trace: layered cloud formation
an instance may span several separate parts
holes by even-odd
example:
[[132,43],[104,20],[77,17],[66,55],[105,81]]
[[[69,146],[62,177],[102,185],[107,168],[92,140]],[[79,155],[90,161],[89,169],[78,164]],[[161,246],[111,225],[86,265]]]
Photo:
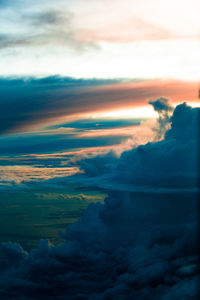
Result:
[[[108,196],[103,205],[99,203],[91,204],[82,217],[65,232],[60,234],[66,241],[62,244],[55,246],[51,245],[45,240],[40,241],[37,248],[27,254],[18,244],[8,243],[1,245],[1,253],[5,259],[1,262],[0,293],[2,299],[71,299],[149,299],[149,294],[152,299],[174,300],[179,299],[195,299],[198,291],[198,283],[199,263],[197,242],[198,218],[198,170],[197,166],[198,144],[198,125],[200,108],[193,109],[185,104],[177,106],[170,120],[171,128],[165,133],[165,138],[161,141],[144,145],[123,153],[119,159],[108,155],[103,157],[85,161],[82,167],[85,171],[85,181],[92,177],[96,182],[103,177],[107,176],[107,185],[113,186],[113,190],[108,190]],[[89,164],[95,166],[92,171],[86,168]]]
[[155,99],[161,95],[173,99],[174,103],[190,99],[193,101],[197,100],[197,96],[198,84],[194,82],[187,82],[168,80],[159,80],[139,81],[135,80],[131,81],[115,79],[110,80],[102,79],[77,79],[66,77],[52,76],[38,79],[29,77],[21,78],[0,78],[0,103],[1,107],[0,118],[0,134],[20,132],[29,132],[41,130],[47,125],[68,123],[75,118],[76,120],[82,117],[101,112],[131,108],[135,108],[146,105],[148,99]]

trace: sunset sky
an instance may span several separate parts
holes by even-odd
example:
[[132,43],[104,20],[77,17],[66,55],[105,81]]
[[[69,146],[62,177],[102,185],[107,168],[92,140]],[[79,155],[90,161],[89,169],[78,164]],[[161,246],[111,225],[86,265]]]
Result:
[[[188,276],[195,273],[197,255],[187,246],[195,244],[191,230],[195,227],[197,184],[197,151],[200,75],[200,0],[0,0],[0,210],[0,242],[18,242],[29,252],[42,237],[59,246],[52,247],[44,240],[40,241],[35,251],[27,253],[17,244],[4,244],[0,250],[0,266],[7,271],[0,278],[0,294],[20,300],[30,296],[24,286],[28,286],[33,293],[33,300],[40,300],[43,294],[36,294],[43,288],[58,290],[55,282],[65,282],[58,293],[65,300],[66,289],[72,290],[69,299],[79,299],[73,289],[73,283],[66,287],[66,281],[74,282],[84,290],[81,300],[125,299],[143,299],[153,292],[152,300],[191,299],[194,294],[193,278]],[[22,285],[23,295],[12,294],[15,284]],[[41,289],[40,266],[44,272],[47,283]],[[69,230],[58,235],[58,231],[74,223]],[[62,277],[59,267],[69,259],[72,263],[62,268]],[[47,273],[55,275],[56,281],[51,284]],[[8,257],[8,261],[2,263],[2,250]],[[112,279],[102,277],[104,273],[103,265]],[[146,234],[146,228],[152,230],[152,240]],[[37,262],[37,269],[32,270],[35,258]],[[135,284],[136,288],[133,295],[130,286]],[[170,260],[174,262],[173,268],[168,268]],[[90,281],[94,272],[94,287]],[[113,253],[111,260],[107,257],[108,253]],[[127,294],[131,298],[122,298]]]
[[[158,114],[148,102],[162,97],[167,98],[173,107],[185,101],[194,107],[199,106],[198,92],[199,86],[199,66],[200,62],[199,49],[199,13],[200,3],[196,0],[182,2],[178,0],[172,1],[153,0],[149,1],[117,0],[61,0],[55,1],[38,0],[34,1],[16,0],[0,0],[0,86],[1,102],[0,135],[0,149],[3,175],[0,186],[15,184],[15,174],[17,183],[28,178],[36,178],[31,176],[35,169],[39,179],[49,171],[49,177],[60,176],[67,173],[63,168],[63,174],[57,167],[63,164],[67,167],[66,158],[82,155],[89,155],[114,149],[118,155],[124,150],[136,145],[155,139],[155,120]],[[11,177],[7,171],[13,161],[16,169]],[[76,172],[79,168],[70,166],[69,174]],[[54,156],[54,165],[48,162]],[[55,168],[55,172],[50,172],[49,167]]]
[[166,78],[188,80],[199,80],[199,29],[200,25],[199,14],[200,4],[198,0],[171,0],[167,1],[161,0],[142,1],[132,0],[77,0],[60,0],[56,1],[38,0],[33,1],[17,0],[0,0],[0,25],[1,57],[0,68],[2,76],[14,75],[47,76],[56,74],[78,78],[139,78],[145,79]]

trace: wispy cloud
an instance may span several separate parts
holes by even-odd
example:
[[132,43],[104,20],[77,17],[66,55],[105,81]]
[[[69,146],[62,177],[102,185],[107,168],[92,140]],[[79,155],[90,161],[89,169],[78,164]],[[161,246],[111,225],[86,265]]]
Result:
[[10,75],[50,75],[58,74],[66,76],[85,77],[98,77],[109,78],[113,77],[162,78],[183,78],[198,80],[199,42],[199,14],[199,0],[184,1],[184,9],[179,0],[171,1],[161,1],[155,0],[147,1],[123,0],[123,6],[120,0],[102,1],[79,0],[75,1],[65,0],[50,1],[44,0],[31,1],[15,0],[1,2],[0,19],[0,56],[3,58],[0,63],[1,74]]
[[99,47],[92,42],[86,42],[76,39],[74,31],[71,25],[71,21],[73,18],[72,14],[66,11],[64,12],[57,10],[53,9],[40,12],[19,12],[19,11],[15,14],[13,13],[12,23],[16,23],[17,28],[21,23],[24,26],[16,32],[15,30],[6,32],[1,31],[0,38],[0,49],[10,48],[27,47],[41,47],[50,45],[56,46],[60,46],[73,48],[75,50],[80,52],[92,47],[97,49]]
[[[95,43],[106,41],[104,42],[117,43],[126,43],[138,41],[149,40],[160,40],[180,38],[181,37],[174,34],[168,30],[150,23],[146,22],[146,21],[133,16],[128,19],[124,19],[118,20],[117,24],[113,23],[101,25],[99,26],[100,28],[83,29],[78,31],[76,35],[80,40],[84,41],[97,42]],[[109,30],[106,29],[109,27]]]
[[79,172],[79,168],[77,167],[48,168],[37,166],[24,166],[17,165],[13,166],[6,166],[0,167],[0,172],[1,176],[0,185],[10,185],[14,184],[14,185],[23,183],[32,182],[40,182],[51,179],[51,178],[64,177],[73,175]]

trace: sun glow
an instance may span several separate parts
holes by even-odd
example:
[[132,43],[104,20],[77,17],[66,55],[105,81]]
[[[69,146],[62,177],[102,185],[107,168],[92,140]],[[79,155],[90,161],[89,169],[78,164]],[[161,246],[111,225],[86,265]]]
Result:
[[145,105],[147,106],[142,106],[137,108],[133,108],[121,109],[105,112],[100,112],[90,115],[90,117],[95,119],[98,118],[152,118],[157,117],[157,114],[150,105]]
[[198,102],[189,102],[191,101],[187,102],[188,106],[189,104],[190,106],[195,108],[196,107],[200,107],[200,101]]
[[[130,108],[113,110],[105,112],[98,112],[90,114],[85,117],[89,118],[96,119],[102,118],[109,119],[121,118],[124,119],[135,118],[147,118],[145,119],[157,118],[158,114],[154,110],[152,106],[150,105],[144,105],[146,106],[142,106],[135,108]],[[200,107],[200,102],[194,101],[188,101],[190,102],[186,102],[189,106],[194,107]],[[171,104],[174,108],[181,103],[176,102]]]

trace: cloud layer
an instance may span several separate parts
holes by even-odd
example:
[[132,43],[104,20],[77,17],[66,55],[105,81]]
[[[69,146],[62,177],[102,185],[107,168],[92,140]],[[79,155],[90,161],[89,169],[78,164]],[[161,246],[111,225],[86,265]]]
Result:
[[[103,205],[99,203],[90,205],[82,217],[65,232],[61,234],[66,241],[58,246],[49,245],[47,241],[41,240],[36,248],[27,254],[18,244],[4,243],[1,247],[1,253],[5,259],[1,262],[1,269],[0,294],[3,299],[55,299],[99,299],[148,299],[150,294],[152,299],[158,300],[195,299],[198,291],[198,285],[199,261],[197,244],[198,214],[197,150],[198,125],[199,109],[193,109],[185,104],[176,107],[171,120],[171,128],[166,133],[163,141],[148,144],[123,153],[119,159],[115,160],[116,170],[111,166],[113,157],[106,157],[107,171],[103,169],[99,171],[101,159],[96,164],[96,170],[89,174],[86,169],[85,178],[92,176],[98,178],[99,174],[109,174],[110,185],[117,183],[113,191],[108,191],[108,197]],[[126,184],[140,190],[133,192],[117,189],[117,185]]]
[[10,78],[0,78],[0,103],[1,107],[0,116],[0,133],[13,132],[24,132],[38,130],[48,125],[70,122],[73,118],[78,119],[82,116],[103,111],[108,111],[126,108],[133,108],[146,105],[148,99],[155,99],[161,95],[165,97],[172,98],[173,102],[185,101],[189,98],[193,100],[197,99],[198,89],[197,83],[164,80],[136,81],[125,83],[118,79],[109,80],[101,79],[103,80],[93,79],[89,80],[69,78],[65,78],[57,76],[53,76],[39,79],[27,78],[14,79]]

